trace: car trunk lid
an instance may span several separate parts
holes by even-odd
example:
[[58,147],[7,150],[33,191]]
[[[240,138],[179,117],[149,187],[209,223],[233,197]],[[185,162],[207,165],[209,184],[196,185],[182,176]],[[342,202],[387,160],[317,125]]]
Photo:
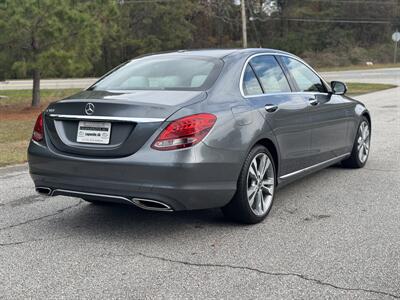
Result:
[[[69,98],[50,104],[45,113],[46,132],[49,140],[60,152],[83,156],[108,157],[119,157],[131,155],[141,148],[168,117],[180,108],[205,99],[207,93],[199,91],[137,91],[123,92],[115,91],[111,92],[105,91],[84,91]],[[78,142],[78,132],[85,135],[109,135],[104,144],[88,142]],[[110,132],[105,128],[110,127]]]

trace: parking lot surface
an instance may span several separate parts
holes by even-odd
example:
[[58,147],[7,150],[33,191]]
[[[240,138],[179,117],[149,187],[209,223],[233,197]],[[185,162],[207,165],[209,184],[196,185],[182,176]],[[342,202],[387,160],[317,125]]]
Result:
[[[75,198],[58,197],[46,198],[35,193],[26,165],[0,168],[0,298],[134,298],[138,299],[159,298],[286,299],[294,298],[311,299],[331,298],[352,299],[389,299],[400,298],[400,87],[357,97],[367,105],[372,115],[372,141],[370,157],[365,169],[351,170],[335,166],[313,174],[278,191],[271,213],[263,223],[251,226],[238,225],[225,220],[219,210],[170,213],[149,212],[126,206],[96,206]],[[325,75],[328,80],[364,81],[400,84],[400,69],[385,70],[338,72]]]

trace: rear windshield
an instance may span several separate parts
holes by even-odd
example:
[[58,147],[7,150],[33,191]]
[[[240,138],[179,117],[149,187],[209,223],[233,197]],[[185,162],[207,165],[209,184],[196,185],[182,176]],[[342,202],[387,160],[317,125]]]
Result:
[[122,66],[103,78],[90,88],[92,90],[204,90],[209,88],[219,75],[223,63],[220,59],[205,57],[166,57],[154,56],[133,60]]

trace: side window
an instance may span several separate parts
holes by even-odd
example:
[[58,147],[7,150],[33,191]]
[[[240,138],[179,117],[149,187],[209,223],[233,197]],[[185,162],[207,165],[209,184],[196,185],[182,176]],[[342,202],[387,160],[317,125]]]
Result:
[[274,56],[268,55],[262,56],[257,56],[252,59],[250,63],[259,79],[261,83],[264,93],[292,92],[283,71]]
[[243,80],[243,91],[246,96],[255,95],[259,95],[263,93],[262,89],[252,69],[249,65],[247,65],[244,73]]
[[304,92],[326,92],[326,89],[321,80],[314,72],[305,65],[297,60],[287,57],[283,56],[282,59],[296,83],[300,90]]

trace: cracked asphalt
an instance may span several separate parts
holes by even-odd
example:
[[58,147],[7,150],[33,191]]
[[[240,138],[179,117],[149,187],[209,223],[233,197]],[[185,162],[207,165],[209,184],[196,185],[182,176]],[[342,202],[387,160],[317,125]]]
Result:
[[[400,299],[400,87],[357,97],[366,103],[372,114],[372,141],[370,157],[365,169],[351,170],[335,166],[309,176],[278,191],[271,213],[263,223],[252,226],[237,225],[224,220],[219,210],[171,213],[149,212],[126,206],[96,206],[75,198],[59,197],[48,198],[35,194],[26,165],[0,168],[0,298],[8,299],[27,298],[82,298],[199,299],[211,298],[228,299],[311,299],[331,298],[350,299]],[[348,81],[383,81],[400,85],[400,69],[325,73],[328,80],[344,78]]]

